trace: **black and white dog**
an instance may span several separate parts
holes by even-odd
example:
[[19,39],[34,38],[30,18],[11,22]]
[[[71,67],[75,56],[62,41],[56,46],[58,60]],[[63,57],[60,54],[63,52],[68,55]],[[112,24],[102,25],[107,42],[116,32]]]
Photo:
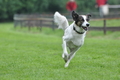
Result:
[[[71,60],[74,56],[77,50],[84,44],[84,40],[86,33],[86,32],[88,29],[88,28],[90,25],[88,21],[90,20],[88,19],[92,16],[90,14],[86,15],[79,15],[74,11],[72,11],[72,17],[74,21],[70,26],[68,22],[68,21],[65,16],[61,15],[59,12],[55,12],[54,16],[54,20],[56,24],[57,23],[59,27],[57,28],[62,28],[64,31],[64,36],[62,37],[63,41],[62,48],[63,46],[63,51],[62,58],[64,59],[65,63],[65,67],[69,67],[68,66]],[[68,54],[67,48],[69,49],[70,53]]]

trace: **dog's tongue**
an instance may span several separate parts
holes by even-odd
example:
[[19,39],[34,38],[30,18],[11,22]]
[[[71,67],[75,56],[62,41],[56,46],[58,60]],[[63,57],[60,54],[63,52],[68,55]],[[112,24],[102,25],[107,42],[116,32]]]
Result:
[[83,28],[86,32],[88,29],[88,27],[83,27]]

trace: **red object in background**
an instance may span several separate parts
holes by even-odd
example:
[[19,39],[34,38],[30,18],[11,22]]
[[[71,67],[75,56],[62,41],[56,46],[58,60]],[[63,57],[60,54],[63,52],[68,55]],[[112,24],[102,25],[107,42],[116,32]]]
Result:
[[98,6],[99,7],[106,4],[107,2],[107,0],[96,0],[96,2]]
[[67,2],[66,6],[67,10],[72,11],[76,9],[77,7],[77,6],[76,2],[72,1],[68,1],[70,2]]

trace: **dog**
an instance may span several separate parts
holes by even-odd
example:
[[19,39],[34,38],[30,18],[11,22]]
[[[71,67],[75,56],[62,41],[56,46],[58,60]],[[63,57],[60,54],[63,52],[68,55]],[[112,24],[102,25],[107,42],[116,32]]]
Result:
[[[68,67],[70,62],[75,55],[78,49],[80,49],[80,48],[84,43],[84,39],[86,35],[86,33],[88,29],[90,26],[90,25],[89,21],[91,16],[90,14],[84,15],[78,15],[78,13],[74,11],[72,11],[72,17],[74,21],[73,22],[70,26],[67,19],[67,18],[59,13],[60,12],[55,12],[54,17],[54,21],[58,26],[58,28],[60,28],[64,30],[64,34],[62,38],[63,42],[62,46],[63,50],[62,58],[64,59],[65,63],[65,67]],[[68,48],[69,50],[70,53],[68,53]]]

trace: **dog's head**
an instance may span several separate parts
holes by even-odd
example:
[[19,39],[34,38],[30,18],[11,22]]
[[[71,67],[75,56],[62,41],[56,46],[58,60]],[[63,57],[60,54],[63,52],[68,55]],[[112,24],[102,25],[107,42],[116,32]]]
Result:
[[90,14],[84,15],[78,15],[74,10],[72,13],[73,20],[74,20],[76,25],[83,28],[86,32],[87,31],[89,26],[90,26],[89,22],[91,15]]

